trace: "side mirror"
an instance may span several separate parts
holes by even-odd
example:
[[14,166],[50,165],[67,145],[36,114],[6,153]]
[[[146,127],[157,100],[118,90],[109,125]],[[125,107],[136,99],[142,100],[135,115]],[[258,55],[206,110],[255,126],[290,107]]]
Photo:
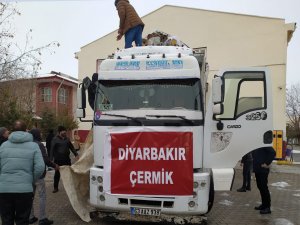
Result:
[[85,90],[83,86],[82,86],[78,88],[77,89],[77,108],[81,109],[85,109],[86,107],[86,95]]
[[84,87],[81,83],[79,86],[79,88],[77,88],[77,104],[76,117],[79,118],[85,118],[86,99],[86,95]]
[[215,116],[223,114],[224,110],[224,105],[221,103],[217,104],[216,103],[213,107],[213,115]]
[[77,109],[76,112],[76,117],[80,119],[83,118],[85,118],[85,109]]
[[82,99],[82,88],[77,88],[77,107],[78,109],[82,109],[83,107],[81,106],[83,106],[82,102],[83,104]]
[[221,77],[215,77],[212,81],[212,101],[215,105],[216,104],[223,102],[223,82]]

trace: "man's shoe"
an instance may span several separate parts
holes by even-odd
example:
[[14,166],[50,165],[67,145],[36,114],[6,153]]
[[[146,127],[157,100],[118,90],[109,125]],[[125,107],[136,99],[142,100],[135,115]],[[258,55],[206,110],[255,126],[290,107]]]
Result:
[[244,187],[237,189],[237,192],[246,192],[246,188],[242,188]]
[[39,225],[49,225],[53,224],[53,220],[48,220],[50,219],[46,218],[44,219],[43,219],[39,221]]
[[260,209],[260,214],[271,214],[271,211],[269,207],[261,210]]
[[57,193],[59,191],[57,190],[59,189],[55,188],[52,193]]
[[251,191],[251,187],[246,187],[247,192],[248,191]]
[[263,210],[265,208],[261,205],[259,206],[254,207],[255,210]]
[[38,221],[38,218],[37,217],[33,217],[29,219],[29,224],[32,224]]

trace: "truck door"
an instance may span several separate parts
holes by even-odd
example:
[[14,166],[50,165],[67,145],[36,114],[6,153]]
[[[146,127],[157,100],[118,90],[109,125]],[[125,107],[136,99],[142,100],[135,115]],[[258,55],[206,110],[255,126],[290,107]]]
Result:
[[[237,162],[247,153],[258,148],[268,146],[272,146],[273,117],[272,112],[272,87],[270,78],[266,68],[258,68],[247,70],[230,70],[220,72],[215,79],[219,79],[219,88],[212,87],[213,91],[208,102],[205,125],[204,151],[203,162],[204,168],[234,168]],[[215,95],[219,95],[219,102],[216,102]]]

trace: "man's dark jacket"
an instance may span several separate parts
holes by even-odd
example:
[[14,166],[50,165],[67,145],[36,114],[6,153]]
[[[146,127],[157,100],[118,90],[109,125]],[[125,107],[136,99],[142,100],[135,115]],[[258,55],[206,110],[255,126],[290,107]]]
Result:
[[50,159],[53,160],[54,157],[54,162],[66,162],[70,161],[70,149],[74,155],[77,156],[78,154],[75,149],[69,138],[63,138],[58,135],[54,137],[51,143],[51,155]]
[[[33,129],[29,132],[31,133],[33,137],[33,141],[37,143],[38,144],[42,154],[45,165],[47,165],[49,167],[55,168],[56,166],[56,164],[51,161],[47,154],[46,149],[43,143],[41,143],[41,135],[39,130],[37,129]],[[41,179],[43,179],[45,177],[46,173],[46,167],[43,174],[40,178]]]
[[267,173],[269,172],[269,168],[264,168],[260,166],[263,164],[270,165],[275,157],[276,153],[272,147],[264,147],[253,151],[252,153],[253,159],[253,171],[261,173],[259,172]]
[[248,153],[242,157],[241,163],[252,162],[253,161],[252,152],[250,152]]
[[[53,132],[51,132],[47,135],[46,140],[46,147],[49,154],[51,149],[51,145],[52,139],[53,139],[55,135],[54,136]],[[49,156],[50,158],[50,155]]]

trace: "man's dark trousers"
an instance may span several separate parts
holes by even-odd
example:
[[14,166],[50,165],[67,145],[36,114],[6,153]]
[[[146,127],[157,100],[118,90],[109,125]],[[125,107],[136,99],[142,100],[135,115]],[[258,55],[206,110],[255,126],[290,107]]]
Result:
[[[54,189],[58,189],[60,178],[60,174],[59,170],[56,170],[54,176]],[[70,166],[71,165],[71,161],[69,158],[68,160],[62,161],[55,160],[54,163],[60,166],[66,166],[66,165]]]
[[268,178],[269,172],[255,172],[256,182],[257,182],[257,186],[260,192],[262,203],[262,207],[263,209],[268,208],[270,208],[271,202],[270,193],[268,187]]
[[251,174],[252,166],[253,162],[251,161],[245,161],[243,164],[243,188],[251,189]]
[[29,221],[30,213],[33,201],[33,193],[0,193],[0,209],[1,213],[2,225],[14,225],[15,222],[16,224],[17,225],[28,225]]

